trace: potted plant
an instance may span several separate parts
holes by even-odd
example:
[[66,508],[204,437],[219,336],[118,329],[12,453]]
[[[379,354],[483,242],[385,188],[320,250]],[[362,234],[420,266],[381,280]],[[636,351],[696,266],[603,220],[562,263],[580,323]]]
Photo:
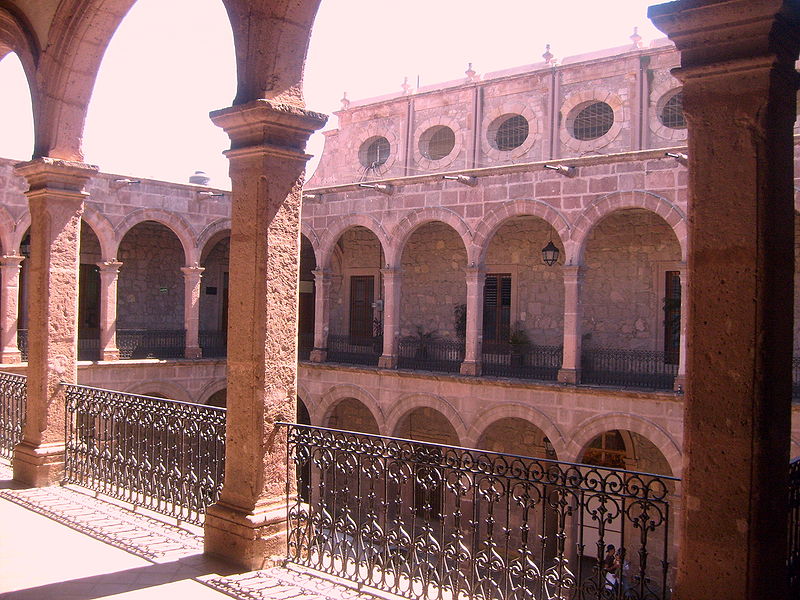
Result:
[[511,348],[511,364],[515,366],[519,366],[523,364],[523,355],[529,350],[531,343],[526,331],[517,324],[511,332],[508,341]]

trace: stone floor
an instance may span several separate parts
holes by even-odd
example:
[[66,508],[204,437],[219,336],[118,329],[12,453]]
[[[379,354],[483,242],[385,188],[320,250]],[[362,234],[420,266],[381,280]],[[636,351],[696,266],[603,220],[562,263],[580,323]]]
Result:
[[372,597],[301,571],[278,567],[247,573],[233,573],[226,565],[203,556],[201,533],[189,531],[67,487],[20,489],[11,480],[11,472],[7,465],[0,464],[0,598],[14,600],[87,600],[105,598],[136,600],[210,600],[227,598],[287,600],[340,599],[365,600]]

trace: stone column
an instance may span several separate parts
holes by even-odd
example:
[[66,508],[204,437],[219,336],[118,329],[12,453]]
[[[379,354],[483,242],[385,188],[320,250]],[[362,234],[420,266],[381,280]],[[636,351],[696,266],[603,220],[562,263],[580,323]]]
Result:
[[486,274],[482,266],[476,267],[465,268],[467,293],[467,315],[465,345],[465,358],[461,365],[460,372],[465,375],[477,376],[481,375],[482,356],[483,302],[483,293]]
[[683,392],[686,388],[686,356],[687,350],[686,346],[687,334],[688,312],[688,270],[685,265],[681,265],[679,270],[680,284],[680,323],[679,356],[678,369],[674,384],[674,390],[678,392]]
[[383,352],[378,364],[380,368],[392,369],[397,368],[398,360],[398,344],[401,323],[400,318],[400,300],[402,285],[402,273],[400,268],[388,268],[380,270],[383,276],[384,296]]
[[570,384],[578,384],[580,380],[582,334],[581,329],[582,313],[581,306],[580,289],[582,281],[583,267],[579,265],[562,266],[564,290],[564,300],[563,353],[562,366],[558,373],[558,382]]
[[304,151],[308,137],[325,123],[326,116],[294,106],[262,99],[211,113],[212,122],[224,129],[231,139],[231,149],[227,151],[232,182],[232,225],[231,230],[228,347],[228,389],[225,482],[219,501],[207,510],[205,525],[205,550],[250,570],[261,568],[286,551],[286,485],[294,485],[295,473],[286,465],[286,432],[274,424],[279,421],[294,421],[296,402],[297,277],[301,185],[308,156]]
[[310,355],[311,362],[321,363],[325,362],[327,357],[327,340],[330,324],[330,305],[331,283],[331,271],[324,269],[317,269],[313,271],[315,279],[315,314],[314,347]]
[[80,225],[84,199],[88,195],[82,190],[88,179],[97,172],[97,168],[82,163],[45,158],[15,165],[16,172],[26,178],[29,188],[26,193],[31,216],[31,248],[29,277],[29,320],[26,421],[22,440],[15,449],[13,459],[14,479],[30,486],[45,486],[59,482],[63,476],[64,454],[64,398],[61,382],[75,383],[77,379],[78,282]]
[[0,315],[0,363],[7,364],[13,364],[21,362],[21,353],[18,347],[17,333],[18,323],[19,284],[21,264],[25,257],[13,255],[4,255],[0,260],[0,307],[2,311]]
[[100,343],[101,361],[114,361],[119,360],[120,356],[116,341],[117,302],[118,276],[122,263],[114,259],[98,263],[100,278]]
[[684,424],[683,508],[676,596],[696,600],[735,598],[782,600],[787,599],[787,499],[790,432],[794,254],[793,159],[793,124],[796,118],[798,77],[794,64],[800,49],[800,5],[796,2],[735,0],[698,2],[686,0],[650,8],[651,19],[674,41],[681,54],[681,67],[673,72],[683,83],[683,105],[688,125],[689,192],[687,378]]
[[185,359],[196,359],[202,357],[202,351],[199,344],[199,318],[201,283],[202,274],[205,269],[196,265],[180,268],[184,275],[184,317],[185,341]]

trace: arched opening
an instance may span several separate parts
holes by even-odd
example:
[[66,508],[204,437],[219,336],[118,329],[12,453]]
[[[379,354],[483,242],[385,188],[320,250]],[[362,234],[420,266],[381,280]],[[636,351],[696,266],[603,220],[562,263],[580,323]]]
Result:
[[203,357],[223,357],[227,355],[228,297],[230,236],[229,232],[223,232],[216,238],[218,241],[211,240],[202,255],[201,266],[205,268],[202,274],[199,313],[199,340]]
[[557,233],[545,220],[531,216],[520,216],[506,220],[492,237],[486,252],[486,275],[483,292],[483,337],[482,348],[483,374],[550,380],[555,380],[562,361],[564,298],[563,275],[559,264],[549,266],[542,261],[542,248],[551,240],[560,248],[561,263],[565,254]]
[[437,221],[423,224],[410,235],[403,249],[401,262],[402,278],[400,305],[400,335],[398,365],[402,368],[451,372],[458,372],[464,359],[464,335],[459,314],[466,309],[466,288],[465,271],[467,264],[467,256],[463,241],[457,232],[447,224]]
[[80,234],[80,258],[78,288],[78,360],[100,360],[100,315],[101,289],[100,270],[98,264],[102,259],[100,243],[96,234],[86,222],[82,220]]
[[583,382],[671,390],[679,361],[680,335],[680,269],[681,253],[679,243],[672,229],[660,216],[644,209],[626,209],[609,214],[593,228],[586,241],[584,282],[582,288],[582,367],[581,378]]
[[175,358],[184,356],[185,337],[184,318],[184,281],[181,269],[185,263],[184,251],[180,241],[173,231],[160,223],[153,221],[146,221],[137,224],[126,233],[119,246],[117,256],[121,264],[118,282],[117,340],[121,358]]
[[308,360],[314,345],[315,313],[315,300],[316,296],[314,272],[316,268],[316,259],[312,245],[306,236],[301,234],[299,282],[298,287],[298,360]]
[[331,412],[328,418],[327,427],[362,433],[375,434],[380,434],[379,426],[370,410],[360,401],[354,398],[345,398],[338,402]]
[[215,392],[206,400],[205,405],[212,406],[222,408],[227,408],[227,388],[224,388]]
[[357,226],[348,229],[341,235],[336,245],[332,262],[330,333],[328,337],[328,361],[376,365],[382,352],[383,342],[383,288],[380,270],[384,263],[384,251],[376,235],[365,227]]
[[0,130],[3,134],[0,138],[0,158],[18,160],[2,161],[2,170],[10,173],[16,161],[29,159],[33,152],[34,130],[31,98],[29,85],[22,65],[17,55],[10,52],[0,59],[0,87],[3,91],[3,110],[0,110]]

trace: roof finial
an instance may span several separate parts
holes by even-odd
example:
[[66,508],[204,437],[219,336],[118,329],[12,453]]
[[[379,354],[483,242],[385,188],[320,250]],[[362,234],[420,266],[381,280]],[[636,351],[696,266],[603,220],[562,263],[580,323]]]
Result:
[[406,76],[401,86],[402,89],[404,94],[409,94],[412,88],[408,81],[408,77]]
[[630,37],[633,43],[633,48],[641,48],[642,44],[642,37],[638,33],[638,27],[634,27],[633,33]]
[[546,43],[546,47],[545,52],[541,55],[544,59],[546,64],[551,64],[553,60],[554,56],[550,51],[551,47],[551,45]]
[[470,62],[468,64],[468,68],[465,72],[466,75],[469,81],[473,82],[478,80],[478,76],[477,72],[473,69],[473,64],[474,63]]
[[344,92],[342,97],[340,101],[342,110],[344,110],[348,109],[350,105],[350,101],[347,97],[347,92]]

